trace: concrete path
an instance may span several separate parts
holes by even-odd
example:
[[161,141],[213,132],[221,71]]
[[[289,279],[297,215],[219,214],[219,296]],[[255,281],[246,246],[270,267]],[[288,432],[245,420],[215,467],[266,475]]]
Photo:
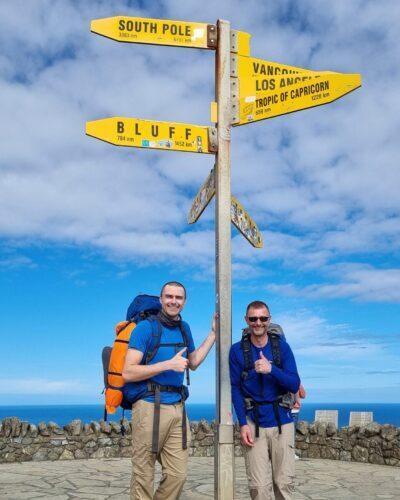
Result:
[[[5,500],[35,499],[64,500],[76,499],[83,500],[96,499],[129,500],[130,459],[92,459],[51,462],[29,462],[9,464],[0,464],[0,499]],[[292,500],[347,500],[400,499],[400,468],[348,462],[303,459],[296,462],[296,491]],[[197,500],[213,498],[213,458],[195,458],[191,457],[189,463],[189,474],[181,500]],[[243,459],[236,458],[236,500],[249,499]],[[157,479],[161,475],[158,470]]]

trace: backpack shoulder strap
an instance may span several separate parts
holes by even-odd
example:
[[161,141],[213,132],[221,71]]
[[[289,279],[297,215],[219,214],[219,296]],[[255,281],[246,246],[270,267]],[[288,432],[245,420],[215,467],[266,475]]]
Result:
[[150,323],[151,329],[151,335],[149,345],[145,354],[143,358],[144,359],[143,364],[147,364],[153,359],[157,352],[159,348],[161,337],[162,330],[162,326],[159,320],[155,316],[151,316],[146,319]]
[[244,359],[244,368],[241,375],[242,380],[245,380],[247,377],[249,372],[253,365],[252,353],[251,348],[250,333],[246,331],[244,331],[242,336],[241,343],[241,348],[243,353]]
[[186,323],[183,321],[181,321],[179,326],[182,336],[185,347],[189,347],[189,343],[187,331],[186,327]]
[[271,348],[273,360],[274,364],[279,368],[283,367],[282,366],[280,351],[280,340],[279,335],[270,333],[268,333],[269,340],[271,341]]
[[[179,326],[182,336],[184,344],[185,347],[189,348],[189,343],[188,336],[186,328],[186,323],[183,321],[181,321],[179,325]],[[186,368],[186,383],[189,387],[190,383],[190,377],[189,368]],[[188,355],[189,357],[189,352]]]

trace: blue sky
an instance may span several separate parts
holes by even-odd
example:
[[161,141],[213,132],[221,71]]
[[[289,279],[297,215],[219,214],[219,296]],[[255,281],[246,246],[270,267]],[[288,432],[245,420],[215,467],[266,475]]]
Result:
[[[399,45],[400,4],[396,1],[339,0],[255,2],[173,1],[141,2],[130,1],[18,0],[0,3],[0,107],[1,111],[0,158],[0,404],[100,403],[102,386],[101,348],[113,340],[114,325],[123,318],[130,301],[139,292],[157,294],[164,280],[179,279],[188,286],[188,302],[184,312],[198,345],[208,331],[214,304],[214,207],[212,203],[193,227],[185,223],[193,198],[212,167],[213,156],[115,147],[84,136],[85,121],[114,116],[210,125],[209,104],[213,97],[214,53],[210,51],[118,43],[90,33],[90,19],[121,15],[215,23],[218,18],[230,20],[232,28],[251,33],[251,54],[255,57],[309,69],[362,74],[364,87],[334,103],[232,130],[232,191],[256,221],[264,236],[264,249],[255,249],[232,227],[233,273],[233,340],[239,340],[246,303],[258,298],[269,302],[274,320],[282,324],[294,352],[309,402],[392,402],[399,389],[400,271],[399,267],[400,191],[399,156]],[[215,359],[213,353],[192,377],[191,402],[214,402]]]

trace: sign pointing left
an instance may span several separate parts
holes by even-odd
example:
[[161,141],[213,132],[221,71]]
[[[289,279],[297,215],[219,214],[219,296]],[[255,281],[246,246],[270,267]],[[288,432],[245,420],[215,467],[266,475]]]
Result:
[[112,39],[121,42],[140,43],[162,45],[190,47],[194,48],[215,49],[217,45],[217,33],[216,26],[203,23],[176,21],[159,19],[119,16],[107,18],[99,19],[91,21],[91,31],[95,33]]
[[209,127],[178,123],[143,120],[134,118],[114,117],[86,122],[86,134],[93,137],[118,146],[123,146],[156,149],[182,151],[200,153],[215,153],[215,149],[209,140],[209,131],[215,130]]

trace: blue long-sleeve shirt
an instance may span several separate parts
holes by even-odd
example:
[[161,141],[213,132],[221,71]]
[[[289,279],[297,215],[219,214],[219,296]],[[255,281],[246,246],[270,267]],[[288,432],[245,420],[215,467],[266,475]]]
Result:
[[[256,401],[271,401],[288,392],[296,393],[299,389],[300,381],[294,356],[288,343],[280,339],[281,369],[273,364],[273,359],[270,339],[264,348],[255,347],[251,342],[251,350],[253,366],[243,384],[243,390],[241,384],[241,375],[244,368],[244,358],[240,341],[232,345],[229,358],[232,399],[238,421],[240,426],[246,425],[246,414],[251,420],[255,421],[253,409],[246,412],[243,391],[249,396]],[[259,427],[274,427],[278,425],[272,404],[259,405]],[[254,368],[254,362],[260,358],[260,350],[272,364],[272,370],[270,374],[258,374]],[[290,410],[279,406],[279,412],[282,425],[293,421]]]

